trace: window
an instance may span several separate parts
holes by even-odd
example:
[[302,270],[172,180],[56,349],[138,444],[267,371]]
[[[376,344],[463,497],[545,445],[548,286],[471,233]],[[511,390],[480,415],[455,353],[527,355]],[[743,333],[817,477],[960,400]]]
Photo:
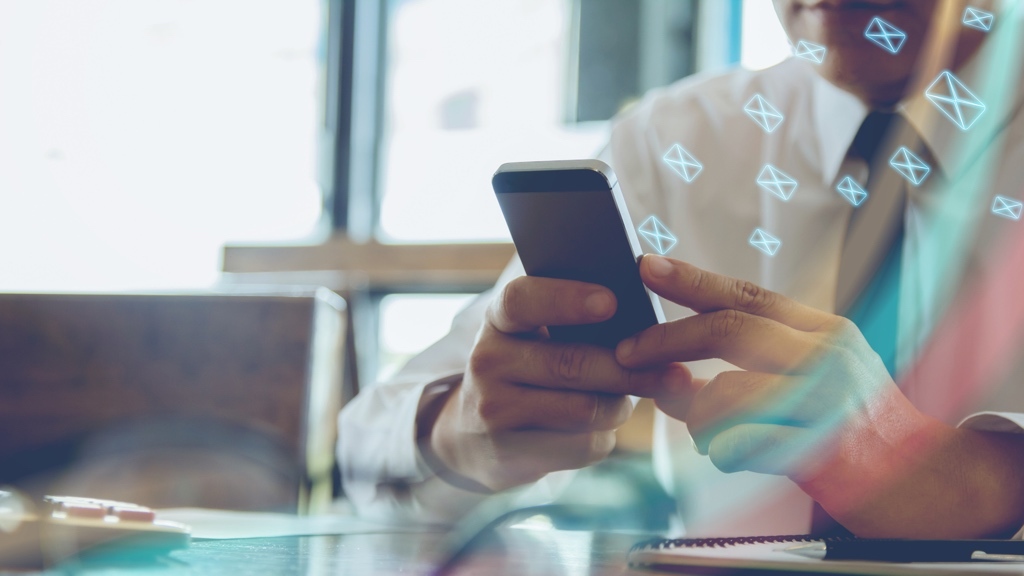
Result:
[[604,124],[571,125],[573,1],[566,0],[390,0],[387,27],[385,132],[382,138],[380,236],[393,242],[471,241],[508,239],[508,232],[490,187],[490,177],[500,164],[507,161],[591,157],[605,140]]
[[379,330],[379,353],[377,363],[377,381],[383,381],[391,377],[410,359],[446,334],[456,314],[473,299],[476,295],[456,294],[437,295],[413,294],[385,296],[380,303]]
[[0,11],[0,290],[98,290],[203,287],[217,280],[222,246],[227,240],[278,241],[308,236],[320,217],[321,197],[314,178],[320,99],[322,0],[202,0],[3,0]]
[[742,16],[741,63],[745,68],[756,70],[767,68],[785,60],[791,53],[788,39],[775,12],[772,0],[744,0]]

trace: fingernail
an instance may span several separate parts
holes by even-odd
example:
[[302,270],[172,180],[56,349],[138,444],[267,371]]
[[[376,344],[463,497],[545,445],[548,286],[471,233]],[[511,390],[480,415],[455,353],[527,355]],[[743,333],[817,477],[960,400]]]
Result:
[[629,357],[632,353],[635,347],[636,343],[635,338],[630,338],[623,341],[618,345],[617,350],[617,354],[620,358],[624,359]]
[[644,258],[648,263],[648,269],[651,275],[658,278],[668,276],[672,269],[671,263],[666,259],[662,257],[653,255],[649,255]]
[[604,292],[596,292],[587,297],[585,301],[585,305],[588,312],[594,316],[602,317],[608,314],[610,311],[612,303],[610,296]]

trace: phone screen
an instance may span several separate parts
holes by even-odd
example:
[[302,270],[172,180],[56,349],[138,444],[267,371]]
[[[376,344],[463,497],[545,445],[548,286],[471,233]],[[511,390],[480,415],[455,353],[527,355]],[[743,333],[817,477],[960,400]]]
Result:
[[618,305],[615,315],[607,321],[592,325],[547,327],[553,339],[592,344],[612,348],[622,340],[657,323],[658,318],[652,298],[640,278],[638,265],[627,231],[628,215],[620,213],[611,186],[601,174],[592,170],[567,170],[556,177],[538,172],[497,173],[494,179],[497,197],[527,275],[573,280],[602,285],[615,293]]

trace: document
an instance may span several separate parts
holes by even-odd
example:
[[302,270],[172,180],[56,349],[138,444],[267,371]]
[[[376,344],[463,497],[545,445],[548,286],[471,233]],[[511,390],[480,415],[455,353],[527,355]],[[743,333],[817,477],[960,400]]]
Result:
[[157,510],[157,517],[162,520],[170,520],[184,524],[192,528],[192,538],[196,540],[215,539],[269,538],[274,537],[385,533],[430,531],[430,527],[378,523],[343,514],[307,516],[273,513],[245,512],[192,508]]

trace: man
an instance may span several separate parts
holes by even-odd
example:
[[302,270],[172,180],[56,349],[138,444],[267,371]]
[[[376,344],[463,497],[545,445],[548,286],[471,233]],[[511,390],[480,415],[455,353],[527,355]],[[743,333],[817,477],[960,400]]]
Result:
[[[1024,255],[1024,223],[1014,220],[1024,174],[1024,88],[1021,76],[1021,8],[975,2],[975,7],[999,12],[991,32],[964,24],[965,2],[924,0],[775,0],[776,9],[791,39],[826,48],[822,58],[792,59],[769,70],[687,80],[653,94],[617,120],[603,157],[616,171],[634,220],[655,215],[680,237],[671,259],[648,254],[640,264],[643,281],[662,297],[669,321],[622,343],[613,351],[549,342],[544,326],[598,322],[614,313],[615,299],[602,287],[526,276],[514,261],[493,290],[460,314],[448,336],[413,360],[395,381],[367,390],[342,412],[339,454],[348,493],[364,513],[408,514],[429,521],[453,521],[491,493],[517,488],[554,495],[569,471],[603,459],[615,445],[614,431],[631,416],[630,395],[656,399],[655,464],[660,481],[680,498],[690,534],[747,535],[824,531],[832,519],[860,536],[915,537],[1010,536],[1024,524],[1024,388],[1010,345],[1024,321],[1011,288],[1019,278],[1006,262]],[[704,165],[696,178],[670,163],[677,145]]]

